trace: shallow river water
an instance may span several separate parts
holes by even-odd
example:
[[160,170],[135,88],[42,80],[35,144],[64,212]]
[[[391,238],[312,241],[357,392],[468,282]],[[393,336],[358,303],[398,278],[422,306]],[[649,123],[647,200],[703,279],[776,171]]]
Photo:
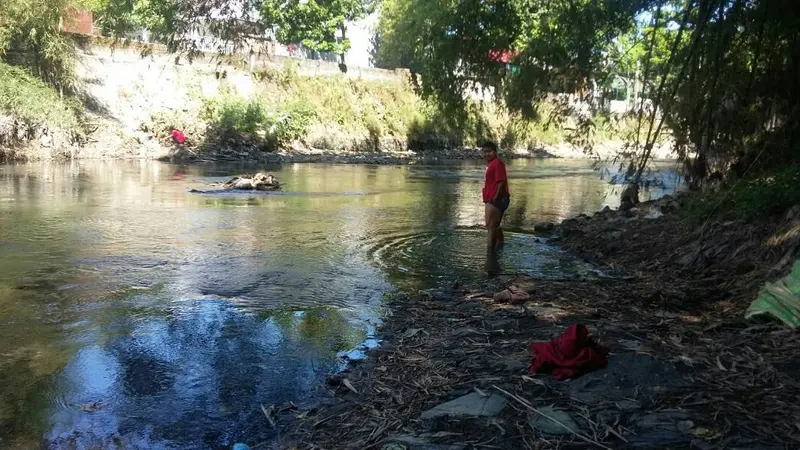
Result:
[[[243,440],[251,444],[275,440],[259,406],[311,400],[324,377],[377,342],[373,334],[383,315],[382,298],[389,291],[432,287],[440,283],[481,278],[485,255],[480,190],[485,167],[478,162],[429,165],[389,166],[290,164],[279,166],[181,166],[152,162],[86,162],[0,166],[0,448],[33,448],[218,449]],[[538,221],[556,221],[581,213],[590,213],[617,201],[613,187],[584,161],[512,161],[509,166],[513,202],[505,220],[507,247],[499,260],[505,271],[525,271],[543,279],[578,276],[589,267],[526,232]],[[286,187],[282,193],[191,194],[188,190],[257,169],[275,174]],[[676,181],[667,171],[666,183]]]

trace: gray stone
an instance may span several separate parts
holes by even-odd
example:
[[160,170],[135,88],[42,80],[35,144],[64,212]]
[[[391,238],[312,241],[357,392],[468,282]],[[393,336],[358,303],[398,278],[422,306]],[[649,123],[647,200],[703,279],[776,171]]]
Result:
[[634,418],[630,426],[636,434],[629,437],[629,443],[634,447],[663,447],[687,444],[693,439],[681,430],[681,425],[689,422],[690,417],[686,412],[678,410],[663,410],[661,411],[642,415]]
[[491,417],[496,416],[506,407],[508,400],[497,394],[491,394],[485,397],[477,393],[471,393],[437,406],[422,413],[421,418],[425,420],[443,417]]
[[648,398],[665,391],[674,391],[686,388],[689,384],[674,364],[647,354],[623,352],[609,358],[609,363],[606,368],[589,373],[567,383],[559,384],[557,388],[564,391],[578,400],[588,404],[595,404],[606,401],[615,402],[626,400],[637,400],[641,403],[646,403]]
[[463,450],[465,446],[461,445],[434,444],[421,436],[405,435],[397,435],[386,439],[381,450]]
[[516,320],[512,319],[499,319],[497,320],[491,321],[487,323],[489,330],[512,330],[517,328]]
[[534,231],[539,232],[545,233],[549,233],[553,231],[555,227],[555,225],[551,222],[541,222],[534,225]]
[[528,420],[530,426],[534,429],[540,432],[553,435],[567,435],[577,433],[579,429],[578,425],[571,416],[567,412],[555,409],[549,406],[537,408],[537,410],[543,414],[533,413],[530,414]]
[[466,327],[462,327],[456,329],[451,332],[451,337],[462,337],[473,336],[478,335],[482,333],[472,328]]
[[622,411],[630,412],[638,409],[642,406],[639,402],[630,400],[621,400],[616,402],[616,406]]
[[516,373],[528,370],[530,366],[530,362],[526,361],[522,361],[514,359],[510,359],[505,361],[505,368],[506,372]]

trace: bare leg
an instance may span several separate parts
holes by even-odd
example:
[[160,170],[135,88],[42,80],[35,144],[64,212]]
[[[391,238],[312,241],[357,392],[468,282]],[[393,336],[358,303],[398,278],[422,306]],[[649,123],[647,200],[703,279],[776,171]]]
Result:
[[487,203],[485,206],[485,213],[486,225],[488,234],[487,239],[487,251],[491,252],[495,250],[500,238],[500,221],[502,216],[499,210],[494,205]]
[[504,243],[505,243],[503,230],[502,226],[498,226],[498,230],[497,241],[494,248],[501,249],[504,247]]
[[497,257],[493,251],[487,251],[487,257],[485,269],[488,276],[493,277],[500,273],[500,267],[498,262]]

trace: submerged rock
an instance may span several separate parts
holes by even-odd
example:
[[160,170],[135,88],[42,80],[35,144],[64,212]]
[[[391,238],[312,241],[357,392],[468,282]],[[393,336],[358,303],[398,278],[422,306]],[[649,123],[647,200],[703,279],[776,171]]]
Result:
[[507,399],[497,394],[491,394],[487,396],[483,396],[477,393],[471,393],[437,406],[422,413],[420,418],[424,420],[442,417],[493,417],[498,415],[507,405]]
[[250,190],[273,191],[281,190],[281,185],[275,177],[271,175],[266,175],[262,173],[258,173],[252,176],[235,177],[222,185],[222,188],[236,190]]

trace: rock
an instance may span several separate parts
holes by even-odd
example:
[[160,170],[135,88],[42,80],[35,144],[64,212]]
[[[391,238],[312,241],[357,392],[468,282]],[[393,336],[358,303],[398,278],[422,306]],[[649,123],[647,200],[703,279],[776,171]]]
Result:
[[472,328],[466,327],[456,329],[451,332],[451,336],[456,338],[463,337],[471,336],[481,334],[480,332]]
[[333,374],[329,375],[326,379],[326,383],[331,386],[337,386],[341,385],[344,378],[345,378],[344,375],[340,374],[336,373],[338,374]]
[[420,417],[424,420],[435,419],[441,417],[493,417],[498,415],[506,406],[508,402],[505,397],[493,393],[486,397],[474,392],[439,405],[422,413]]
[[534,231],[544,233],[550,233],[555,229],[555,225],[551,222],[541,222],[534,225]]
[[236,177],[223,184],[224,189],[243,190],[277,191],[281,189],[280,183],[278,181],[274,176],[261,173],[258,173],[253,176]]
[[616,406],[622,411],[628,412],[633,411],[640,408],[641,406],[639,402],[631,400],[623,400],[616,402]]
[[655,207],[651,207],[645,215],[644,218],[647,219],[659,219],[663,217],[664,215],[660,209],[661,208]]
[[787,221],[797,219],[800,215],[800,205],[796,205],[789,209],[787,213],[786,218]]
[[511,373],[517,373],[525,371],[528,371],[530,366],[529,362],[514,359],[510,359],[505,361],[505,371]]
[[513,319],[500,319],[492,321],[487,323],[489,329],[494,331],[497,330],[508,330],[517,328],[517,321]]
[[633,423],[630,427],[636,434],[629,437],[630,443],[635,447],[656,447],[673,446],[687,443],[691,441],[691,437],[687,435],[681,428],[685,428],[690,420],[690,416],[686,412],[678,410],[663,410],[653,413],[644,414],[633,419]]
[[[450,445],[444,444],[442,445],[430,443],[423,435],[418,436],[408,435],[400,435],[396,436],[393,436],[385,440],[381,450],[461,450],[465,448],[463,445]],[[436,437],[432,435],[429,437]]]
[[633,399],[644,402],[659,392],[686,387],[688,383],[673,363],[646,354],[623,352],[609,359],[609,363],[607,367],[582,376],[570,382],[559,386],[567,394],[582,402],[592,405],[607,401],[616,402]]
[[408,450],[408,446],[399,443],[391,442],[387,444],[385,444],[382,448],[381,446],[381,450]]
[[529,425],[535,430],[544,433],[554,435],[570,435],[578,432],[579,426],[570,415],[566,411],[557,410],[550,406],[536,408],[542,415],[534,412],[530,413],[528,420]]
[[619,208],[621,211],[628,210],[636,206],[639,202],[639,188],[637,184],[629,184],[623,191],[621,195],[621,203]]

